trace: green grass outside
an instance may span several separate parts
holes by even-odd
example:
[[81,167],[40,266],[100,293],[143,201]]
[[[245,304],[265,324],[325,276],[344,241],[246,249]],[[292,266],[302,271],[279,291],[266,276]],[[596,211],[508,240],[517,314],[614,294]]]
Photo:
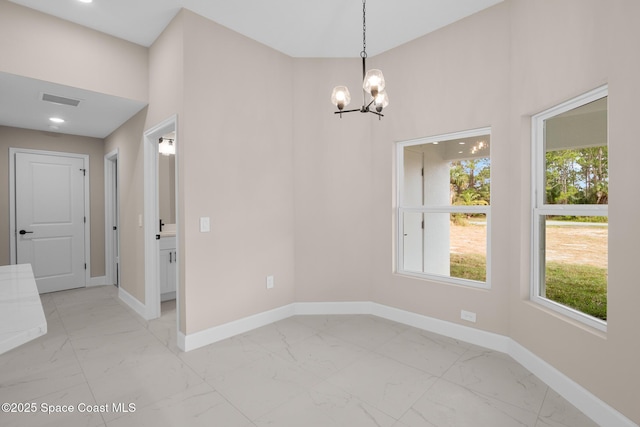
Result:
[[584,265],[567,264],[556,262],[548,262],[546,268],[546,298],[606,321],[607,317],[607,269]]
[[486,282],[486,259],[484,255],[478,254],[450,254],[450,273],[451,277],[461,278],[471,280]]
[[[607,269],[584,265],[568,264],[556,262],[548,262],[546,270],[546,298],[577,310],[592,316],[607,321]],[[486,281],[485,256],[478,254],[451,254],[450,264],[450,271],[451,277],[480,281]]]

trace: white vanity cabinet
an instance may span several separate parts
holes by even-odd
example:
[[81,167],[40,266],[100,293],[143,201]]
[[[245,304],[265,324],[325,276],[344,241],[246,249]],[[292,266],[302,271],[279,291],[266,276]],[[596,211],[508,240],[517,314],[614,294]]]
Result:
[[161,301],[168,301],[176,298],[176,269],[177,261],[176,240],[175,235],[171,237],[161,237],[159,245],[160,283]]

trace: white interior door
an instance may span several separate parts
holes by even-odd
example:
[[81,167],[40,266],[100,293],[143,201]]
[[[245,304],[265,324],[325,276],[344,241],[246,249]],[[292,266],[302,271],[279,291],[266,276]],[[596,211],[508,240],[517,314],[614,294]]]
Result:
[[18,264],[31,263],[40,293],[50,292],[81,287],[85,287],[85,270],[84,225],[85,221],[84,202],[85,168],[83,158],[17,152],[15,156],[15,198],[16,220],[16,260]]

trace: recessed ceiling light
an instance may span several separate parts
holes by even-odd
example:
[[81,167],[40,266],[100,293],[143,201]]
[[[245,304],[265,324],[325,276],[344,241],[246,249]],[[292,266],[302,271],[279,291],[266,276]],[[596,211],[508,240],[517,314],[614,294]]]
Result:
[[64,119],[56,117],[53,117],[49,118],[49,120],[54,123],[64,123],[65,121]]
[[459,142],[460,145],[465,145],[465,142]]
[[91,3],[94,1],[92,0],[78,0],[79,2],[84,3]]

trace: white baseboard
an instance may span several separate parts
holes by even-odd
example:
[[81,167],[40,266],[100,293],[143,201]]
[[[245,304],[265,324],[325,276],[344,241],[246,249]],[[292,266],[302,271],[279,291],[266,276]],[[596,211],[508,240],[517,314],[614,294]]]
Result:
[[285,306],[257,314],[198,332],[184,336],[184,351],[189,351],[195,349],[229,338],[292,316],[295,314],[295,307],[293,303]]
[[188,335],[178,332],[178,345],[181,350],[188,351],[210,344],[295,315],[369,314],[463,341],[507,354],[543,381],[598,424],[609,427],[639,427],[635,423],[597,397],[542,359],[509,337],[430,317],[372,302],[324,302],[318,303],[295,303],[244,318]]
[[526,368],[598,424],[602,426],[621,427],[639,427],[633,422],[616,410],[561,372],[514,340],[510,339],[508,354],[519,363]]
[[146,319],[146,309],[145,305],[141,303],[141,302],[126,291],[122,287],[118,287],[118,297],[128,306],[144,319]]
[[178,330],[177,333],[177,345],[180,350],[184,352],[186,352],[186,338],[185,334]]
[[173,292],[168,292],[161,294],[161,302],[163,302],[176,299],[176,291],[171,291]]
[[95,277],[90,277],[89,281],[87,282],[86,287],[89,287],[106,285],[106,276],[99,276]]
[[391,307],[375,303],[372,303],[372,314],[383,318],[442,335],[504,353],[508,353],[510,338],[505,336],[438,319]]

